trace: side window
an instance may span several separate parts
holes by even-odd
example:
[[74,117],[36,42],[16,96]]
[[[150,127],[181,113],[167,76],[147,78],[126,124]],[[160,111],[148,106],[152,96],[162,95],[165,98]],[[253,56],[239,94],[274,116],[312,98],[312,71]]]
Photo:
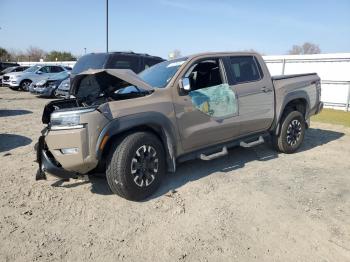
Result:
[[237,56],[233,57],[229,57],[229,64],[231,73],[235,80],[235,83],[242,83],[260,80],[261,78],[259,69],[253,56]]
[[140,71],[140,65],[139,67],[140,58],[136,56],[128,55],[113,55],[112,60],[111,58],[108,64],[108,68],[117,69],[130,69],[134,71],[135,73],[139,73]]
[[185,76],[189,79],[191,90],[188,94],[191,98],[191,101],[194,107],[203,113],[211,117],[220,118],[231,117],[237,114],[238,110],[238,106],[236,96],[234,92],[227,83],[223,83],[220,70],[219,59],[208,60],[202,61],[192,66]]
[[49,66],[44,66],[39,70],[43,73],[50,73],[49,68]]
[[57,66],[50,66],[50,73],[58,73],[64,71],[61,67]]
[[222,84],[222,80],[221,76],[219,63],[218,60],[213,60],[209,59],[211,60],[205,60],[193,65],[186,75],[189,79],[191,88],[192,91],[198,89],[205,88]]

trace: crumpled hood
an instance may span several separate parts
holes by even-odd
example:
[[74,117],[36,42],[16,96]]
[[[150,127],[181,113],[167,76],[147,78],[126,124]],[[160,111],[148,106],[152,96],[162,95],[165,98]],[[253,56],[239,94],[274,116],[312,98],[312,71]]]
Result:
[[149,91],[154,91],[153,87],[144,81],[135,73],[131,70],[127,69],[90,69],[75,76],[70,91],[71,95],[75,95],[79,92],[79,88],[84,88],[84,86],[81,86],[82,80],[86,77],[90,76],[94,76],[99,85],[100,92],[115,92],[115,91],[130,85],[135,86],[141,89]]

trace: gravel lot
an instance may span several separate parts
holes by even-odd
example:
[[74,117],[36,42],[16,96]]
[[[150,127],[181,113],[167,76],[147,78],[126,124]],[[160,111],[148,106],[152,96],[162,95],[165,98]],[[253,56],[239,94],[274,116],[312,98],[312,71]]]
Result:
[[230,261],[350,261],[350,128],[326,124],[312,123],[301,150],[293,155],[277,154],[266,144],[252,149],[233,148],[228,156],[209,162],[197,160],[180,165],[176,173],[168,176],[155,196],[141,203],[130,202],[111,194],[104,178],[90,177],[90,181],[74,180],[63,183],[50,176],[47,181],[35,181],[34,177],[37,169],[33,147],[42,128],[41,117],[43,106],[49,100],[37,98],[29,93],[11,91],[7,88],[0,88],[0,261],[7,261]]

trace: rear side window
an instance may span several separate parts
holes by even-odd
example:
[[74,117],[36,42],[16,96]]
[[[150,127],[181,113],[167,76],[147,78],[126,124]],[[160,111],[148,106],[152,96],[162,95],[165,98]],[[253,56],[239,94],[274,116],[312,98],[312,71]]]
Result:
[[141,57],[130,55],[113,55],[110,59],[108,63],[107,68],[112,69],[130,69],[134,71],[136,73],[140,72],[140,63]]
[[236,84],[238,83],[242,83],[256,81],[261,79],[260,72],[260,71],[253,56],[237,56],[233,57],[229,57],[229,65],[231,73],[234,79]]
[[50,66],[50,72],[53,73],[58,73],[64,71],[62,67],[56,66]]

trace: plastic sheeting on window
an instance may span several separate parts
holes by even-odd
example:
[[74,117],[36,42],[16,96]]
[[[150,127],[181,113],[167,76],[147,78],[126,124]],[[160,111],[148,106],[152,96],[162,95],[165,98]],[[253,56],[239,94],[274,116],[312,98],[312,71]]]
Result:
[[189,92],[189,96],[190,96],[193,104],[197,109],[208,115],[212,117],[226,117],[231,116],[237,114],[237,100],[234,91],[230,88],[228,84],[223,84],[214,86],[200,89]]

